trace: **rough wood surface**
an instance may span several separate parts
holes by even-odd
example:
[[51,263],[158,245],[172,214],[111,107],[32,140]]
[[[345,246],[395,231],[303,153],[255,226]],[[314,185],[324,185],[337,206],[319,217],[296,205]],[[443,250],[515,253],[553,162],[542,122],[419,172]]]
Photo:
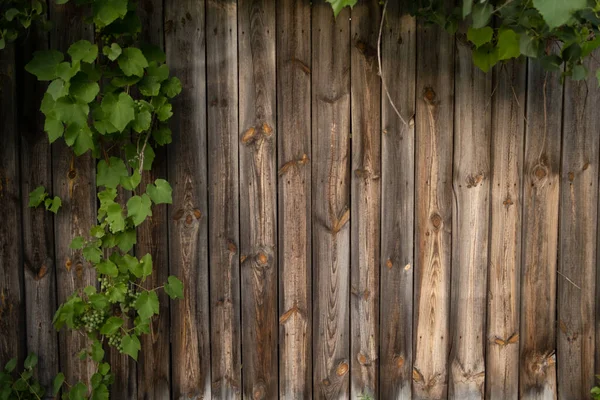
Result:
[[278,397],[278,358],[277,233],[276,91],[275,26],[276,20],[275,3],[267,0],[239,0],[238,5],[239,106],[240,186],[240,242],[242,327],[243,395],[248,399],[269,399]]
[[[52,145],[52,157],[53,195],[58,196],[62,199],[62,206],[55,218],[55,246],[57,289],[57,301],[60,305],[73,293],[87,286],[97,284],[95,273],[89,262],[84,259],[81,250],[73,250],[68,247],[75,236],[87,236],[96,219],[96,204],[95,163],[89,151],[80,157],[75,156],[71,149],[61,139]],[[84,23],[82,9],[71,3],[60,5],[52,3],[50,9],[50,19],[54,21],[54,27],[50,34],[50,47],[66,52],[71,43],[82,39],[93,40],[93,26]],[[96,369],[92,360],[81,361],[78,356],[79,351],[89,347],[90,343],[81,333],[63,328],[59,335],[60,369],[70,384],[74,384],[79,380],[87,382]]]
[[351,194],[353,201],[351,209],[351,323],[351,389],[350,398],[356,398],[363,393],[377,396],[379,387],[379,276],[380,240],[381,114],[381,86],[377,65],[376,50],[381,11],[377,0],[365,0],[358,3],[351,11],[351,83],[352,137]]
[[561,130],[561,118],[563,90],[557,73],[547,73],[536,62],[530,62],[528,73],[527,116],[526,139],[523,174],[524,184],[523,200],[521,301],[520,394],[522,399],[552,399],[557,397],[556,374],[556,294],[558,230],[559,184]]
[[280,397],[288,399],[312,399],[312,364],[311,231],[311,57],[310,3],[304,0],[281,0],[277,7],[277,55],[278,173],[279,293],[279,347]]
[[319,28],[312,31],[312,119],[312,184],[313,296],[313,350],[314,360],[313,381],[315,385],[313,399],[336,399],[349,397],[350,335],[349,317],[350,235],[350,87],[349,9],[342,10],[335,20],[330,5],[324,1],[316,1],[312,7],[312,23]]
[[487,317],[486,386],[486,398],[497,400],[518,398],[520,288],[521,250],[522,175],[525,119],[526,63],[510,62],[494,70],[494,93],[491,100],[492,126],[492,146],[490,216],[491,220],[490,233],[490,247],[488,280],[489,286]]
[[[597,224],[599,141],[600,121],[597,115],[600,104],[600,94],[592,73],[587,80],[576,82],[569,80],[565,82],[564,95],[561,184],[560,212],[559,255],[557,274],[558,285],[557,290],[558,323],[557,342],[557,357],[560,361],[557,366],[557,381],[560,399],[588,398],[590,390],[595,385],[594,370],[594,360],[590,356],[595,350],[595,285],[597,262],[596,242],[597,238]],[[587,67],[593,69],[592,63],[588,62]]]
[[2,210],[2,222],[0,226],[0,364],[2,368],[11,358],[17,358],[20,362],[25,356],[25,311],[22,262],[22,237],[19,164],[19,146],[17,120],[17,107],[15,51],[14,45],[10,45],[0,52],[0,125],[2,129],[2,144],[0,148],[0,210]]
[[[170,317],[169,298],[163,290],[158,292],[160,304],[159,316],[154,318],[150,327],[150,334],[142,336],[140,353],[137,371],[137,395],[139,399],[168,399],[170,395],[170,335],[169,322]],[[135,250],[138,258],[142,257],[146,254],[151,254],[154,268],[153,275],[143,283],[148,288],[154,288],[163,285],[167,280],[169,273],[167,205],[154,205],[152,211],[152,217],[138,228],[137,242]],[[142,24],[143,40],[164,49],[163,24],[163,0],[143,0],[138,3],[138,10]],[[165,147],[154,147],[156,157],[152,165],[152,170],[143,173],[140,187],[145,189],[146,185],[153,182],[158,178],[167,179],[167,160]]]
[[455,199],[453,213],[452,245],[451,318],[450,331],[452,339],[450,359],[449,398],[466,399],[484,399],[486,333],[485,329],[486,315],[489,221],[491,101],[491,75],[485,74],[473,64],[471,46],[457,38],[455,65],[455,95],[453,185]]
[[382,160],[381,257],[380,265],[381,279],[381,309],[380,398],[411,398],[413,355],[413,280],[415,268],[415,256],[413,247],[415,212],[415,136],[416,44],[416,20],[405,13],[408,2],[388,2],[382,35],[381,52],[383,75],[392,100],[405,122],[399,118],[384,89],[381,95],[382,119]]
[[417,49],[428,49],[417,53],[416,135],[415,188],[416,194],[415,219],[415,262],[417,266],[415,274],[414,337],[413,397],[417,399],[441,399],[447,396],[448,369],[447,363],[451,340],[449,331],[452,210],[454,201],[452,187],[453,114],[454,106],[454,38],[439,28],[419,24],[417,30]]
[[[56,275],[54,259],[54,235],[53,214],[45,210],[43,205],[36,209],[28,207],[29,193],[42,184],[52,196],[52,162],[50,146],[46,133],[43,131],[44,119],[38,109],[47,85],[38,82],[36,77],[27,73],[22,73],[18,84],[22,89],[21,93],[19,119],[21,183],[21,207],[23,218],[23,243],[25,302],[26,310],[27,352],[35,352],[38,356],[37,376],[42,386],[49,387],[58,372],[58,335],[51,321],[56,310]],[[34,51],[46,50],[48,46],[48,33],[34,28],[30,31],[30,35],[22,45],[20,61],[23,65],[30,60]]]
[[173,189],[173,203],[169,210],[169,252],[170,272],[184,281],[184,299],[171,302],[171,327],[177,327],[171,330],[172,366],[172,396],[178,400],[195,400],[211,398],[209,284],[207,215],[208,211],[207,194],[208,183],[207,178],[205,43],[205,12],[204,1],[189,0],[165,3],[165,44],[168,64],[173,75],[181,80],[183,89],[181,94],[174,99],[173,108],[177,110],[172,119],[173,141],[168,148],[168,177]]
[[210,293],[211,315],[211,365],[213,398],[228,399],[241,398],[241,351],[239,251],[239,228],[238,113],[238,102],[237,13],[237,1],[207,0],[206,28],[208,37],[207,44],[207,99],[209,211],[208,216],[209,229]]

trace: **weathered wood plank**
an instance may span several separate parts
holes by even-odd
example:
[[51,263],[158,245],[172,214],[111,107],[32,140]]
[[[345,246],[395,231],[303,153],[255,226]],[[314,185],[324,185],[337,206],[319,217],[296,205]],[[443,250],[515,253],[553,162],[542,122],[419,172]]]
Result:
[[492,148],[490,216],[491,220],[490,233],[489,290],[487,314],[486,390],[486,399],[499,400],[518,398],[519,360],[519,338],[521,247],[521,230],[522,176],[525,118],[526,63],[514,61],[494,69],[494,93],[492,99]]
[[415,262],[415,331],[413,379],[413,397],[419,399],[441,399],[447,396],[448,369],[447,362],[450,345],[449,327],[452,209],[453,200],[452,185],[453,112],[454,50],[454,38],[440,28],[418,24],[417,33],[417,49],[428,49],[417,53],[416,148],[416,170],[415,245],[416,249]]
[[172,362],[172,394],[175,399],[211,399],[209,287],[207,214],[208,210],[207,195],[208,182],[207,178],[205,46],[205,12],[204,1],[189,0],[165,3],[165,44],[168,64],[172,73],[181,80],[183,89],[181,94],[174,99],[173,108],[177,110],[172,119],[173,141],[168,148],[168,176],[173,189],[173,205],[169,209],[169,259],[171,272],[184,281],[184,299],[171,302],[171,322]]
[[[150,327],[150,334],[142,336],[141,347],[137,372],[137,395],[139,399],[170,399],[170,336],[169,321],[170,317],[169,298],[163,290],[158,292],[160,304],[159,316],[155,317]],[[169,271],[167,205],[157,205],[152,208],[152,217],[138,228],[137,244],[135,249],[137,257],[141,258],[146,254],[151,254],[154,268],[152,277],[143,283],[148,288],[159,287],[168,279]],[[138,3],[138,10],[142,24],[142,40],[153,45],[164,48],[163,27],[163,0],[143,0]],[[155,156],[151,171],[147,171],[142,174],[141,188],[159,178],[167,179],[167,167],[166,148],[154,146]]]
[[[383,76],[393,104],[384,89],[381,94],[382,118],[382,196],[381,219],[381,260],[380,264],[381,278],[381,310],[380,399],[410,399],[412,391],[413,343],[413,279],[415,267],[414,257],[415,155],[415,126],[414,122],[416,85],[416,21],[406,14],[406,2],[388,2],[382,34],[381,52]],[[394,106],[398,109],[404,121],[397,115]]]
[[1,367],[12,358],[18,358],[19,362],[24,358],[25,350],[25,311],[21,247],[22,249],[21,198],[19,164],[19,147],[17,121],[17,107],[15,45],[9,45],[0,52],[0,125],[2,129],[2,144],[0,148],[0,207],[3,215],[0,227],[0,363]]
[[210,293],[211,315],[211,358],[213,398],[232,399],[241,397],[241,359],[239,255],[239,207],[238,134],[237,33],[237,1],[207,0],[207,99],[209,210],[208,216],[209,226]]
[[484,399],[486,333],[485,329],[486,313],[489,226],[491,99],[491,75],[486,74],[473,64],[471,45],[457,39],[455,63],[455,97],[453,187],[455,198],[453,213],[451,301],[451,319],[450,331],[452,338],[450,359],[449,398],[464,399]]
[[311,32],[310,3],[305,0],[281,0],[277,6],[277,61],[278,169],[279,275],[280,348],[279,359],[280,383],[279,397],[289,399],[308,399],[312,397],[312,354],[311,239],[311,122]]
[[349,321],[350,235],[350,84],[349,11],[346,7],[335,19],[330,5],[324,1],[315,1],[312,5],[312,56],[313,60],[312,81],[312,130],[314,134],[312,142],[312,211],[313,269],[314,273],[313,288],[314,309],[313,332],[313,380],[315,384],[313,399],[330,399],[349,398],[350,330]]
[[562,102],[563,92],[558,73],[546,73],[539,64],[530,61],[528,76],[526,144],[525,150],[523,176],[524,182],[523,202],[521,302],[520,394],[522,399],[549,399],[556,398],[556,288],[558,232],[559,182]]
[[[597,235],[597,222],[599,141],[600,121],[597,116],[600,105],[600,94],[597,89],[597,81],[591,73],[589,78],[585,81],[566,80],[564,89],[562,157],[560,208],[560,237],[557,296],[558,318],[557,357],[560,361],[557,368],[558,397],[562,399],[589,398],[590,389],[595,385],[594,370],[595,330],[595,280],[597,261],[596,247]],[[594,65],[589,61],[586,66],[593,71]]]
[[264,0],[239,0],[238,6],[239,107],[240,133],[240,230],[242,325],[243,393],[245,397],[255,399],[269,399],[278,397],[278,320],[277,285],[277,208],[276,131],[276,77],[275,42],[276,27],[275,2]]
[[[52,323],[52,319],[56,309],[56,272],[54,260],[54,223],[52,213],[45,210],[43,206],[33,209],[28,206],[30,192],[42,184],[52,196],[52,162],[50,146],[47,136],[43,131],[44,119],[39,109],[47,85],[38,82],[36,77],[27,73],[22,73],[19,86],[22,88],[19,115],[21,178],[21,206],[23,217],[23,245],[27,343],[27,352],[33,352],[38,355],[37,377],[44,387],[49,387],[58,372],[58,335]],[[48,33],[33,27],[21,48],[20,65],[25,65],[32,57],[34,51],[46,50],[48,46]]]
[[381,117],[381,83],[378,74],[376,51],[381,10],[377,0],[365,0],[358,3],[351,11],[351,80],[352,136],[351,195],[352,202],[351,213],[351,338],[351,398],[356,398],[362,394],[377,396],[379,387],[379,283],[380,237]]
[[[62,199],[62,207],[55,218],[55,246],[57,289],[57,299],[59,306],[73,293],[89,285],[97,285],[95,272],[83,257],[81,250],[73,250],[68,247],[75,236],[88,236],[89,230],[96,220],[96,204],[95,163],[90,152],[78,157],[66,145],[63,140],[59,140],[52,145],[53,193]],[[50,4],[50,18],[55,23],[50,35],[50,47],[65,52],[72,43],[82,39],[93,40],[93,27],[85,23],[81,8],[71,3],[60,5]],[[89,346],[89,341],[79,332],[72,331],[64,328],[59,335],[60,369],[65,375],[67,382],[74,384],[79,380],[86,382],[95,371],[95,365],[91,360],[81,361],[77,356],[79,352]]]

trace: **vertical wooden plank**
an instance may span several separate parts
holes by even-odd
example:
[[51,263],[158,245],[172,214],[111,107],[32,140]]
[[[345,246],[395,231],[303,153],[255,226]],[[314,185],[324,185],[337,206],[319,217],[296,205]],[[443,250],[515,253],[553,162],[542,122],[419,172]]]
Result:
[[521,251],[521,228],[522,176],[525,118],[526,64],[518,61],[513,61],[494,69],[494,94],[491,100],[492,124],[491,206],[490,251],[489,274],[488,278],[489,288],[487,315],[486,388],[486,398],[493,400],[518,399],[519,360],[519,326]]
[[[416,199],[415,244],[416,248],[415,265],[415,331],[413,379],[413,397],[417,399],[441,399],[446,397],[448,377],[447,359],[450,346],[449,326],[452,210],[453,199],[452,180],[453,117],[454,38],[441,28],[419,24],[417,31],[417,49],[428,49],[417,53],[416,152]],[[445,1],[446,6],[450,6],[451,1]]]
[[486,74],[473,64],[471,45],[457,40],[455,63],[455,97],[453,187],[455,199],[453,213],[451,301],[451,322],[450,331],[452,338],[450,360],[449,397],[459,399],[484,399],[486,331],[485,333],[487,282],[489,226],[491,101],[491,75]]
[[0,51],[0,126],[2,126],[2,144],[0,148],[0,206],[3,216],[0,226],[0,365],[4,366],[9,359],[17,357],[20,361],[24,358],[25,348],[25,312],[22,261],[22,225],[20,205],[21,199],[19,165],[19,147],[17,121],[17,106],[15,49],[14,45],[9,45],[4,49]]
[[[90,152],[78,157],[73,152],[63,141],[59,140],[52,146],[53,192],[62,199],[62,207],[55,218],[55,247],[57,282],[57,299],[59,306],[73,293],[89,285],[96,285],[95,273],[83,256],[81,250],[73,250],[68,247],[75,236],[87,236],[96,219],[96,203],[95,164]],[[93,40],[93,27],[85,23],[81,8],[72,3],[56,6],[53,2],[50,11],[50,19],[55,23],[51,35],[51,47],[65,52],[72,43],[82,39]],[[80,380],[86,382],[95,371],[95,365],[91,360],[81,361],[77,356],[79,352],[89,346],[89,340],[79,332],[63,329],[59,336],[60,368],[69,383],[73,384]]]
[[211,357],[213,398],[232,399],[241,397],[240,301],[239,252],[239,197],[238,144],[237,24],[237,1],[207,0],[207,90],[209,211],[209,238],[211,326]]
[[523,221],[522,242],[521,329],[520,394],[522,399],[549,399],[556,398],[556,289],[558,229],[559,183],[561,128],[563,90],[557,73],[547,73],[538,63],[530,62],[528,76],[526,143],[524,165]]
[[377,0],[362,0],[351,11],[351,86],[352,148],[351,197],[352,201],[351,214],[351,235],[352,239],[351,256],[351,398],[356,398],[363,394],[377,397],[379,386],[379,296],[380,222],[381,133],[381,83],[378,75],[377,52],[377,42],[381,10]]
[[312,395],[316,399],[330,399],[349,398],[350,331],[349,318],[350,238],[350,86],[349,8],[343,9],[335,20],[330,5],[324,1],[315,1],[313,5],[312,28],[313,87],[312,94],[312,130],[314,134],[312,145],[313,164],[312,197],[313,248],[314,278],[313,282],[314,294],[313,348],[314,360],[313,380],[316,385]]
[[[560,362],[557,367],[558,397],[562,399],[588,398],[590,390],[594,385],[595,315],[594,310],[595,300],[597,220],[598,182],[599,141],[600,121],[597,117],[597,111],[600,107],[600,97],[594,75],[590,74],[589,78],[585,81],[566,80],[563,119],[562,160],[560,208],[560,238],[557,297],[558,319],[557,357]],[[595,67],[591,62],[587,62],[587,66],[591,71]]]
[[[169,298],[164,291],[159,291],[160,310],[150,326],[150,334],[142,336],[140,356],[137,371],[137,395],[139,399],[170,399],[170,359]],[[158,287],[167,280],[169,273],[167,205],[155,205],[152,210],[152,217],[139,227],[137,233],[136,255],[139,259],[146,254],[151,254],[154,268],[153,275],[143,284],[148,288]],[[143,40],[160,48],[164,48],[163,25],[163,5],[162,0],[143,0],[138,3],[138,11],[142,24]],[[153,182],[158,178],[167,178],[167,172],[166,147],[156,147],[154,160],[151,171],[145,171],[142,175],[141,188]],[[197,20],[189,23],[195,25]]]
[[279,275],[280,349],[279,360],[280,382],[280,397],[288,399],[312,399],[312,357],[311,238],[311,168],[310,164],[311,150],[311,41],[310,3],[306,0],[280,0],[277,5],[277,80],[278,152],[279,179],[278,183],[279,259]]
[[[413,277],[415,268],[413,247],[415,208],[415,126],[414,122],[416,85],[416,20],[406,14],[406,2],[388,2],[382,34],[381,53],[383,75],[393,106],[384,89],[381,94],[382,116],[382,151],[381,270],[381,380],[380,398],[410,399],[412,392],[413,340]],[[395,113],[394,106],[398,109],[404,121]]]
[[211,398],[209,307],[209,287],[207,214],[208,210],[207,195],[208,186],[206,157],[207,153],[206,140],[205,1],[188,0],[175,2],[165,2],[165,44],[168,64],[173,75],[181,79],[183,90],[174,100],[173,108],[177,111],[172,118],[173,142],[168,148],[168,176],[173,189],[173,203],[169,210],[169,257],[171,272],[184,281],[184,300],[171,302],[171,327],[172,365],[172,394],[175,399],[202,399]]
[[242,324],[243,395],[250,399],[269,399],[278,397],[278,322],[277,293],[277,212],[276,134],[275,129],[276,113],[275,2],[264,0],[239,0],[238,8],[239,105],[240,131],[240,232]]
[[[58,335],[51,321],[56,310],[56,271],[54,259],[54,229],[52,213],[45,210],[43,206],[35,209],[29,207],[29,193],[40,185],[44,186],[48,192],[52,195],[52,162],[50,146],[47,135],[43,130],[44,119],[39,109],[47,85],[38,82],[36,77],[28,73],[21,73],[20,86],[22,90],[19,117],[20,121],[21,205],[23,216],[23,245],[27,343],[27,351],[38,355],[37,375],[42,386],[49,387],[59,370]],[[48,50],[48,34],[34,27],[22,47],[20,65],[25,65],[32,57],[34,51]]]

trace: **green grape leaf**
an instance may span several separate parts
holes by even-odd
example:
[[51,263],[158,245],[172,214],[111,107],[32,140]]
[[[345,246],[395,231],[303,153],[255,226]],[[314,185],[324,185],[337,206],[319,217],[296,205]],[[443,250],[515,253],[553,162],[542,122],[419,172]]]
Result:
[[109,121],[117,130],[122,132],[130,122],[134,120],[135,116],[134,107],[134,102],[130,95],[124,92],[117,95],[111,93],[106,95],[103,100],[101,105],[102,109]]
[[94,23],[101,27],[106,26],[118,19],[124,17],[127,13],[128,0],[97,0],[93,2],[93,13]]
[[100,384],[95,388],[93,389],[92,394],[90,398],[90,400],[109,400],[109,391],[106,385],[104,384]]
[[121,251],[126,252],[130,251],[137,242],[136,232],[135,228],[127,231],[121,232],[117,234],[116,239],[117,245]]
[[122,159],[115,157],[110,157],[108,164],[105,160],[100,160],[97,167],[96,186],[104,186],[107,188],[116,188],[123,177],[128,177],[127,167]]
[[44,186],[38,186],[38,187],[29,193],[29,201],[28,206],[34,208],[34,207],[38,207],[45,199],[48,195]]
[[21,14],[21,13],[18,9],[14,8],[9,8],[5,13],[5,19],[10,22],[17,16]]
[[54,142],[59,138],[63,136],[64,130],[64,126],[62,122],[52,118],[45,118],[44,130],[48,135],[49,141],[51,145]]
[[103,47],[103,53],[109,60],[114,61],[121,55],[122,51],[121,47],[116,43],[112,43],[110,47],[106,46]]
[[146,319],[150,318],[154,315],[159,313],[159,302],[158,297],[155,291],[143,291],[139,296],[135,302],[134,307],[142,319]]
[[149,97],[156,96],[160,93],[161,85],[157,77],[153,76],[146,76],[138,83],[138,88],[143,95]]
[[584,65],[578,64],[574,66],[573,66],[571,75],[572,79],[576,81],[583,80],[587,77],[588,72],[587,68]]
[[472,8],[472,27],[476,29],[482,28],[486,26],[490,22],[494,9],[493,5],[492,5],[487,2],[483,3],[476,3]]
[[75,97],[79,101],[85,103],[90,103],[95,99],[99,92],[100,88],[98,83],[86,80],[81,79],[77,79],[72,81],[70,86],[69,93]]
[[136,169],[131,176],[125,177],[121,177],[120,183],[123,188],[131,191],[135,190],[141,181],[141,175],[140,175],[138,170]]
[[69,82],[71,78],[75,76],[80,70],[80,61],[75,62],[74,60],[73,64],[67,62],[63,62],[58,65],[56,69],[56,75],[64,80],[64,81]]
[[77,237],[73,238],[71,242],[69,247],[74,250],[78,250],[83,248],[85,243],[85,239],[81,236],[75,236]]
[[5,372],[10,373],[15,369],[17,364],[17,360],[16,358],[12,358],[6,363],[4,368]]
[[172,133],[169,127],[164,124],[161,124],[158,128],[153,130],[152,132],[152,136],[157,145],[162,146],[168,144],[172,142]]
[[110,231],[113,233],[124,231],[125,227],[125,220],[123,215],[123,211],[121,205],[117,203],[109,204],[106,210],[106,219],[109,225]]
[[90,380],[91,385],[92,389],[94,389],[98,387],[102,381],[103,376],[99,373],[97,372],[93,374]]
[[337,19],[337,17],[343,8],[347,6],[351,8],[357,3],[357,0],[327,0],[328,3],[330,3],[333,10],[334,15]]
[[140,133],[149,130],[151,125],[152,117],[150,111],[141,111],[136,114],[135,120],[133,122],[132,127],[136,132]]
[[123,302],[125,299],[125,295],[127,292],[127,287],[125,283],[121,282],[120,282],[107,290],[107,294],[109,301],[110,301],[114,303],[119,302]]
[[127,205],[128,217],[131,217],[133,222],[135,226],[139,226],[148,216],[152,216],[151,206],[152,204],[150,197],[146,194],[141,195],[143,196],[133,196],[128,200]]
[[62,372],[57,374],[53,381],[53,387],[52,393],[55,398],[62,387],[62,386],[65,380],[65,376]]
[[151,275],[152,273],[153,264],[152,257],[150,254],[146,254],[141,258],[140,263],[140,264],[142,268],[141,273],[141,278],[145,278]]
[[83,248],[83,254],[84,258],[94,264],[96,264],[100,262],[102,256],[102,252],[101,251],[98,247],[92,246],[87,246]]
[[101,375],[106,376],[110,371],[110,365],[107,363],[100,363],[98,367],[98,370]]
[[35,51],[33,58],[25,67],[26,71],[36,76],[41,81],[49,81],[55,79],[57,75],[56,73],[58,65],[64,60],[64,56],[61,52],[54,50],[47,51]]
[[24,368],[30,370],[34,368],[37,364],[38,362],[38,358],[36,354],[34,353],[29,353],[27,357],[24,362]]
[[121,327],[124,323],[123,319],[117,317],[111,316],[113,317],[108,318],[101,328],[100,329],[100,334],[105,335],[111,335],[117,332]]
[[105,353],[102,346],[101,342],[98,340],[94,340],[91,347],[91,356],[92,360],[96,362],[100,362],[104,357]]
[[88,297],[96,293],[97,291],[96,287],[89,285],[91,286],[86,286],[83,291]]
[[134,75],[140,77],[144,76],[144,68],[148,67],[148,63],[146,59],[140,49],[132,47],[122,49],[122,54],[118,58],[118,62],[119,66],[126,76]]
[[166,180],[162,179],[156,179],[154,184],[148,184],[146,188],[147,193],[155,204],[172,204],[172,189],[170,185]]
[[471,13],[473,4],[473,0],[463,0],[462,5],[462,18],[465,19]]
[[[140,169],[139,168],[139,157],[136,148],[133,144],[128,144],[125,148],[126,156],[130,166],[136,170]],[[147,171],[151,170],[152,163],[155,158],[155,153],[151,146],[147,142],[144,151],[143,170]]]
[[158,119],[163,122],[170,118],[173,115],[172,110],[172,105],[168,103],[161,105],[156,111],[156,114]]
[[69,87],[67,83],[59,78],[52,81],[49,85],[46,92],[51,95],[54,100],[56,100],[69,94]]
[[[87,122],[89,111],[89,105],[79,103],[74,100],[67,97],[62,97],[56,101],[54,108],[57,118],[61,121],[67,124],[76,124],[80,127],[87,126]],[[72,143],[67,143],[71,146],[74,143],[74,139]]]
[[61,206],[62,206],[62,202],[60,198],[56,195],[53,199],[47,198],[45,201],[45,206],[46,210],[48,210],[56,214]]
[[160,47],[150,44],[145,43],[140,46],[142,52],[146,58],[148,62],[162,63],[166,61],[166,55]]
[[136,268],[139,263],[138,259],[135,257],[128,254],[126,254],[121,257],[120,256],[115,259],[115,261],[119,268],[120,273],[125,274],[132,270]]
[[71,56],[72,62],[82,61],[88,63],[93,63],[96,59],[98,55],[98,45],[93,44],[86,40],[81,40],[74,43],[69,47],[67,53]]
[[520,35],[519,44],[520,53],[526,56],[526,57],[537,58],[539,53],[539,42],[525,33]]
[[163,84],[161,88],[162,93],[164,94],[170,98],[172,98],[176,96],[180,93],[182,89],[182,85],[180,80],[176,77],[172,77],[164,83]]
[[6,41],[3,36],[2,38],[1,36],[0,41],[0,50],[5,49],[6,45]]
[[[83,127],[79,128],[74,123],[73,127],[77,128],[77,134],[75,142],[73,148],[75,155],[79,156],[85,153],[86,151],[94,149],[94,143],[92,135],[92,132],[88,126],[84,125]],[[69,129],[66,130],[69,132]]]
[[101,294],[94,294],[89,296],[89,299],[90,303],[94,309],[99,310],[106,310],[110,305],[108,298],[105,295]]
[[173,299],[179,299],[183,298],[183,283],[177,277],[173,276],[169,276],[167,282],[164,286],[165,292]]
[[150,320],[148,319],[141,319],[139,316],[135,318],[134,323],[134,331],[136,335],[146,334],[150,333]]
[[102,238],[105,234],[106,233],[104,227],[97,225],[96,225],[91,228],[90,229],[90,236],[92,236],[98,238]]
[[473,63],[484,72],[488,72],[498,61],[498,53],[496,48],[492,48],[490,44],[486,44],[473,50],[472,59],[473,57]]
[[137,361],[138,353],[141,348],[140,341],[136,335],[125,335],[122,339],[122,352],[130,356]]
[[487,26],[477,29],[470,26],[467,33],[467,39],[473,43],[477,48],[484,44],[489,43],[492,39],[494,31],[491,27]]
[[587,5],[587,0],[533,0],[533,5],[540,13],[549,27],[552,29],[568,23],[575,12],[584,9]]
[[106,259],[96,264],[96,268],[99,273],[113,277],[117,277],[119,273],[119,271],[117,267],[112,261]]

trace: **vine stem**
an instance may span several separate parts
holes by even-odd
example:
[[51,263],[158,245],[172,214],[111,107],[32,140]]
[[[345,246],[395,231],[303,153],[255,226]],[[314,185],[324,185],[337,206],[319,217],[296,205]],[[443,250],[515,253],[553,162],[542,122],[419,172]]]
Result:
[[[33,389],[29,383],[28,380],[24,379],[22,374],[23,373],[19,374],[21,379],[26,383],[30,391],[30,392],[34,394],[38,400],[42,400],[41,399],[38,395]],[[20,396],[19,397],[20,399]]]
[[383,27],[385,19],[385,15],[388,3],[388,0],[386,0],[383,8],[380,26],[379,31],[377,47],[378,60],[379,74],[381,78],[382,84],[383,87],[389,102],[403,124],[407,126],[408,124],[404,118],[403,118],[392,99],[386,84],[381,60],[381,42]]

